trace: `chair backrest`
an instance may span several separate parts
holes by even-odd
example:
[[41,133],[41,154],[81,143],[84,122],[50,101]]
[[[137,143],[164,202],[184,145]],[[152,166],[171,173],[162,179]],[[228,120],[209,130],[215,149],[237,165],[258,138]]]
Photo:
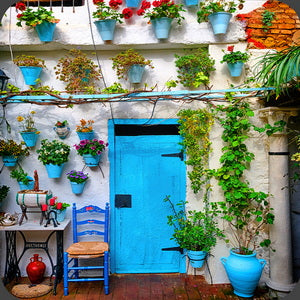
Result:
[[73,202],[72,210],[73,232],[73,242],[77,244],[79,236],[90,235],[98,235],[103,236],[104,242],[108,242],[109,220],[109,205],[110,204],[106,203],[105,210],[97,206],[91,205],[85,206],[79,209],[76,208],[76,204]]

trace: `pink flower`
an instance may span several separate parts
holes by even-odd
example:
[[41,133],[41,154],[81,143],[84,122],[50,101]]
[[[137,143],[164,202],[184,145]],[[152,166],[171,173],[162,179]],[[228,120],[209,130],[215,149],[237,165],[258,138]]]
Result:
[[122,14],[123,14],[125,19],[128,19],[132,17],[133,13],[133,11],[129,8],[125,8],[124,10],[123,8]]
[[228,46],[227,49],[227,51],[232,52],[233,52],[234,48],[233,44],[232,46]]
[[16,5],[16,9],[22,11],[26,10],[26,5],[22,2],[18,2]]

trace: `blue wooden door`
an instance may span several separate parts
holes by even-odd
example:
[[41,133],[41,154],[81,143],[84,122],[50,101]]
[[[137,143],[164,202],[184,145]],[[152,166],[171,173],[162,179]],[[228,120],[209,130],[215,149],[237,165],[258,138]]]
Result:
[[[113,203],[112,214],[112,271],[116,273],[152,273],[185,272],[184,257],[177,251],[166,251],[161,249],[178,246],[170,239],[174,229],[167,224],[167,215],[171,214],[171,210],[168,204],[163,201],[166,195],[170,195],[174,203],[185,199],[185,163],[177,156],[173,156],[174,153],[180,153],[180,136],[175,134],[153,135],[141,135],[135,136],[115,136],[114,145],[114,171],[114,198],[112,202],[118,202],[117,206]],[[120,205],[120,198],[127,201]]]

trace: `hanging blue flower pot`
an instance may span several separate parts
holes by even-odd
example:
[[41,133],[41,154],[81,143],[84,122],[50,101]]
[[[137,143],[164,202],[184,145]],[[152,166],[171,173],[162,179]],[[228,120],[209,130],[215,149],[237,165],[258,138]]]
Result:
[[39,134],[35,132],[20,132],[21,135],[27,147],[34,147],[36,144]]
[[197,6],[198,4],[198,0],[184,0],[185,5],[188,6]]
[[173,20],[172,18],[163,17],[161,18],[157,18],[151,19],[151,23],[154,30],[155,35],[157,39],[166,39],[169,37],[170,27],[171,29],[171,24]]
[[60,178],[61,176],[64,164],[58,165],[51,164],[47,164],[45,165],[48,175],[49,178]]
[[242,73],[243,68],[244,64],[243,62],[237,62],[235,63],[227,63],[228,68],[230,72],[230,75],[233,77],[239,77]]
[[59,222],[63,222],[65,218],[67,209],[62,209],[64,210],[56,210],[57,216],[57,221]]
[[72,192],[75,194],[81,194],[83,192],[84,188],[86,182],[80,183],[72,182],[70,181]]
[[126,0],[126,6],[132,8],[136,8],[140,6],[140,4],[141,0]]
[[77,134],[80,140],[86,140],[84,139],[91,140],[94,138],[94,131],[89,131],[91,132],[77,132]]
[[94,167],[99,165],[100,157],[100,155],[83,154],[83,158],[86,165],[86,166],[90,167]]
[[15,166],[17,162],[17,160],[18,158],[14,156],[2,156],[2,158],[4,166]]
[[32,177],[28,176],[27,177],[29,180],[28,184],[24,184],[24,183],[20,181],[18,183],[21,191],[22,190],[33,190],[34,186],[34,179]]
[[108,41],[113,40],[114,36],[114,33],[116,25],[116,20],[114,19],[107,19],[103,20],[99,20],[94,22],[101,37],[103,41]]
[[56,133],[60,139],[65,139],[68,135],[70,131],[70,128],[66,126],[60,127],[59,126],[55,126],[54,128],[53,126],[53,129]]
[[266,263],[265,259],[257,259],[255,253],[248,255],[244,255],[236,253],[235,249],[231,249],[229,257],[221,257],[221,261],[223,264],[228,277],[233,288],[235,294],[241,297],[252,297],[260,279],[263,269]]
[[142,81],[142,77],[144,73],[145,65],[135,64],[131,66],[128,71],[128,76],[130,83],[140,83]]
[[187,254],[191,265],[193,268],[201,268],[203,265],[205,261],[206,255],[207,257],[207,252],[205,251],[197,251],[187,250]]
[[35,29],[40,39],[40,41],[46,42],[50,42],[53,40],[54,30],[55,32],[56,23],[47,22],[43,22],[40,24],[36,25]]
[[209,20],[213,29],[214,34],[225,34],[227,31],[230,19],[231,19],[232,15],[231,13],[223,12],[218,12],[216,13],[210,14],[208,17]]
[[42,69],[42,67],[26,66],[19,66],[20,69],[22,73],[26,84],[29,85],[36,85],[37,83],[36,81],[40,76]]

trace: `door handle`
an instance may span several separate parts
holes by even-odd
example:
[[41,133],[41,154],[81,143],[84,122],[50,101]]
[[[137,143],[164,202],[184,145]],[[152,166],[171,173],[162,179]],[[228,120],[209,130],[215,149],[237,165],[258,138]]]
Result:
[[182,162],[184,160],[184,156],[182,150],[181,152],[168,154],[161,154],[161,156],[166,157],[179,157]]

